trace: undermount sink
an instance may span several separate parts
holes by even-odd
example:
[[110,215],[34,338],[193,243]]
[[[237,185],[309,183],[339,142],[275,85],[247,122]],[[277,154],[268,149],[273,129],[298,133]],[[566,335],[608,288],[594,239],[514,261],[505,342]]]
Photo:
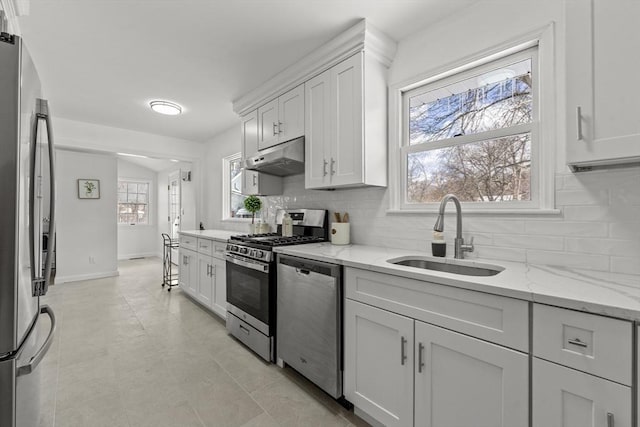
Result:
[[471,276],[493,276],[498,274],[505,269],[499,266],[485,264],[471,263],[465,263],[456,260],[436,261],[427,257],[413,257],[409,256],[387,260],[387,262],[398,265],[429,270],[445,272],[455,274]]

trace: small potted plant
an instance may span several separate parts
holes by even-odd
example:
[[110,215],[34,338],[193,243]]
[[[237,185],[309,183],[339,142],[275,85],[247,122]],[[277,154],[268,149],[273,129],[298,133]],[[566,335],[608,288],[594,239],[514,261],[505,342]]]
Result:
[[261,210],[262,204],[261,200],[256,196],[252,195],[245,198],[244,203],[244,208],[252,214],[252,221],[250,227],[250,234],[254,234],[255,230],[255,223],[254,225],[255,217],[255,213]]

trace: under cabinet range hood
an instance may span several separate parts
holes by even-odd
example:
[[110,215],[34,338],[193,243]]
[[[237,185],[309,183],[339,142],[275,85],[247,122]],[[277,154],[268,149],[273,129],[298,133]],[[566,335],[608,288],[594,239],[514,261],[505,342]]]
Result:
[[286,176],[304,173],[304,137],[301,137],[260,151],[251,156],[246,157],[245,162],[245,168],[251,170],[255,170],[278,176]]

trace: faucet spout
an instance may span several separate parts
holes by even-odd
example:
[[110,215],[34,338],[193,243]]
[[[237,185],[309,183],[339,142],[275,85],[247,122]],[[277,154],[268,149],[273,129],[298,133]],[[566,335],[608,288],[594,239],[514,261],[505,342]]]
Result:
[[448,194],[443,197],[440,204],[438,217],[434,226],[434,231],[438,231],[440,232],[444,231],[444,217],[446,205],[449,201],[453,201],[456,211],[456,233],[454,253],[454,257],[461,260],[464,256],[464,251],[472,252],[474,248],[473,245],[473,237],[469,245],[465,245],[462,236],[462,214],[460,201],[454,194]]

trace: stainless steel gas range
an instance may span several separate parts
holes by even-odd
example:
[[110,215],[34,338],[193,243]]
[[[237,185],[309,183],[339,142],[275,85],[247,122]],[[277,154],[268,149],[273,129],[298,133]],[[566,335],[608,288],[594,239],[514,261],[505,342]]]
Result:
[[227,328],[230,333],[267,361],[275,361],[276,305],[276,291],[277,285],[275,256],[273,247],[320,242],[328,240],[328,215],[326,210],[308,209],[293,209],[289,210],[277,210],[276,223],[281,224],[283,215],[288,212],[293,221],[293,236],[282,237],[280,224],[277,233],[232,236],[228,241],[226,250],[227,292]]

